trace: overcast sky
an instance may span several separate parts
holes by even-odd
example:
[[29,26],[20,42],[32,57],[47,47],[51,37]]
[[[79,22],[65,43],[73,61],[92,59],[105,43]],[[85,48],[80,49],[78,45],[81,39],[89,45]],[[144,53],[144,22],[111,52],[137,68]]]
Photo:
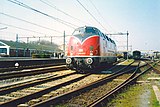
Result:
[[[21,37],[33,37],[55,36],[57,36],[53,38],[56,43],[63,44],[63,32],[65,31],[66,35],[71,35],[75,28],[87,25],[96,27],[105,33],[116,33],[120,32],[124,33],[129,32],[129,45],[132,46],[132,50],[156,50],[160,51],[160,0],[0,0],[0,39],[12,40],[16,41],[16,33]],[[126,50],[126,35],[114,35],[109,37],[113,38],[117,44],[120,50]],[[32,8],[32,10],[18,5],[11,2],[12,1],[19,1],[28,6]],[[20,38],[20,41],[26,41],[26,38]],[[34,39],[30,38],[30,41],[38,40],[38,38]],[[8,29],[2,29],[6,27]],[[47,40],[51,40],[48,37]],[[128,49],[131,50],[131,47]]]

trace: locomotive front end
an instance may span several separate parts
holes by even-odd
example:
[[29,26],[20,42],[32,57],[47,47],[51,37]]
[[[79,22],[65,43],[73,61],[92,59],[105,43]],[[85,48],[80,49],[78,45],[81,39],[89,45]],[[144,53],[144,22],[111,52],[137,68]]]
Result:
[[96,28],[90,27],[83,27],[76,29],[73,34],[69,41],[68,48],[66,63],[67,67],[73,69],[90,69],[95,67],[98,62],[99,61],[97,56],[99,56],[99,39],[98,30]]

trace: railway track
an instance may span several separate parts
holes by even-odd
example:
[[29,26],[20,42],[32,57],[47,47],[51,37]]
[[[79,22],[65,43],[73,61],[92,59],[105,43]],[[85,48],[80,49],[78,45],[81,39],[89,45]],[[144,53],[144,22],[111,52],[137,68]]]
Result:
[[154,64],[150,64],[150,66],[152,66],[155,72],[156,71],[159,75],[160,73],[160,61],[156,61]]
[[33,69],[38,68],[47,67],[54,66],[63,65],[66,63],[59,63],[55,64],[49,64],[35,65],[26,66],[14,67],[4,68],[0,68],[0,73],[10,72],[13,71],[17,71],[29,69]]
[[[11,106],[12,104],[12,107],[16,106],[21,103],[26,103],[21,105],[26,105],[31,106],[35,103],[37,103],[44,100],[45,99],[51,97],[60,95],[76,88],[80,88],[78,87],[83,86],[90,83],[94,81],[96,81],[102,78],[104,78],[108,75],[103,75],[91,74],[93,75],[87,74],[72,74],[71,80],[67,79],[62,80],[64,78],[60,79],[60,80],[63,82],[57,85],[55,85],[55,82],[57,82],[57,80],[53,81],[54,86],[42,90],[38,90],[36,93],[35,90],[34,91],[33,95],[27,95],[19,98],[4,102],[5,103],[1,102],[0,106],[4,107],[7,106]],[[28,92],[28,93],[31,91],[28,91],[29,89],[24,89],[27,91],[22,91],[15,92],[15,91],[9,95],[12,95],[13,95],[12,97],[17,95],[18,94],[22,96],[21,94],[25,93],[23,92]],[[52,84],[51,83],[47,83],[45,86],[44,84],[40,86],[41,85],[38,85],[34,88],[32,87],[30,88],[31,90],[44,87],[46,87],[47,84],[47,86]],[[10,94],[6,94],[6,96],[2,96],[2,98],[5,98],[7,96]],[[80,77],[75,76],[77,75],[80,75]],[[69,76],[65,77],[68,78],[69,78]],[[50,92],[51,91],[53,92]]]
[[25,69],[30,69],[44,67],[51,66],[64,65],[65,63],[65,59],[17,59],[7,60],[7,59],[3,61],[0,61],[0,72],[13,71],[17,71]]
[[63,72],[65,71],[59,71],[59,72],[51,74],[52,75],[48,75],[43,77],[42,75],[42,77],[27,79],[29,80],[22,81],[15,83],[14,82],[10,84],[6,85],[2,85],[0,88],[0,95],[8,94],[8,93],[16,91],[22,89],[34,86],[35,85],[41,84],[47,82],[63,78],[67,76],[69,76],[77,73],[75,72],[68,71]]
[[100,107],[104,106],[109,98],[111,97],[117,92],[121,90],[128,85],[135,83],[135,82],[137,79],[138,78],[146,72],[150,70],[152,67],[150,66],[148,66],[148,68],[144,70],[137,74],[136,74],[139,68],[140,70],[140,68],[144,66],[138,66],[134,73],[128,78],[123,82],[114,88],[103,96],[95,101],[89,105],[87,106],[90,107]]
[[[88,107],[96,100],[102,96],[106,94],[105,93],[110,91],[112,89],[120,84],[125,81],[127,77],[128,78],[132,72],[135,73],[136,68],[132,68],[130,69],[129,69],[123,73],[123,72],[119,74],[116,75],[120,75],[115,78],[109,81],[108,81],[104,84],[92,89],[92,90],[89,91],[84,93],[81,95],[77,97],[72,100],[68,101],[67,105],[66,103],[65,105],[67,106],[71,106],[75,107],[76,103],[78,107],[79,106],[84,107],[88,106]],[[124,80],[122,81],[115,81],[115,79],[119,79],[120,78]],[[138,64],[137,62],[136,64]]]
[[[39,107],[48,106],[53,105],[51,106],[56,105],[62,103],[65,101],[66,101],[72,98],[81,94],[82,93],[97,87],[106,83],[107,82],[108,82],[121,75],[127,72],[130,72],[136,69],[137,68],[131,68],[128,70],[125,69],[128,69],[129,66],[124,67],[123,69],[119,70],[115,73],[105,77],[106,78],[103,78],[97,81],[91,83],[84,86],[79,87],[73,90],[71,90],[63,94],[50,98],[44,101],[42,101],[31,106],[32,107]],[[130,63],[129,65],[133,64],[134,63]],[[126,72],[122,72],[124,69],[125,71]]]
[[[82,79],[88,75],[84,75],[81,77],[77,78],[70,81],[65,82],[55,86],[44,89],[43,89],[40,91],[35,92],[35,90],[33,91],[31,88],[30,92],[28,88],[27,91],[21,91],[19,90],[26,90],[26,88],[31,87],[35,87],[35,86],[37,87],[33,89],[38,89],[39,90],[42,86],[43,88],[43,85],[41,86],[38,85],[46,82],[53,81],[55,82],[57,79],[62,79],[64,77],[69,77],[71,75],[75,75],[75,72],[61,76],[58,77],[50,76],[46,78],[46,77],[38,79],[37,80],[37,81],[32,82],[28,82],[28,81],[22,84],[22,83],[17,85],[17,84],[5,86],[4,87],[0,87],[0,92],[1,105],[0,106],[16,106],[21,103],[28,102],[29,105],[32,100],[33,99],[36,97],[34,96],[38,97],[42,96],[42,95],[61,87],[66,85],[68,84],[72,84],[70,83],[75,82],[81,79]],[[95,79],[96,77],[97,79],[97,80],[106,76],[107,75],[103,76],[99,76],[97,77],[97,74],[95,77],[93,76],[89,78],[91,78],[90,81],[93,77]],[[24,93],[24,92],[27,93],[34,92],[33,94],[27,95],[25,94]],[[15,98],[15,96],[19,96],[20,98]],[[83,86],[86,82],[87,83],[85,79],[85,82],[81,82],[84,83]],[[76,74],[79,75],[83,75],[81,74]],[[76,76],[71,77],[73,78]],[[31,101],[26,101],[29,100],[31,100]],[[23,93],[24,95],[26,96],[23,96]],[[75,85],[77,86],[76,83]],[[24,97],[22,97],[20,96],[22,96]],[[27,100],[25,100],[26,98]],[[82,87],[82,84],[81,85]],[[19,94],[20,93],[22,94]],[[16,105],[13,105],[14,104]]]
[[[90,91],[80,95],[80,96],[73,98],[74,99],[67,102],[69,103],[62,105],[59,106],[70,106],[74,107],[76,106],[87,107],[85,106],[90,107],[97,107],[104,106],[105,104],[103,105],[103,102],[107,102],[106,99],[110,99],[110,98],[115,95],[112,94],[114,94],[121,89],[130,83],[132,83],[133,82],[132,79],[135,75],[135,78],[133,80],[137,80],[135,79],[137,78],[145,72],[151,68],[149,67],[148,66],[147,70],[141,73],[137,70],[140,68],[145,66],[144,64],[139,67],[139,66],[135,69],[134,70],[130,76],[129,74],[127,79],[124,79],[124,77],[123,77],[123,81],[117,82],[118,81],[113,81],[107,82],[107,83],[91,90]],[[123,74],[121,77],[122,78]]]
[[114,94],[121,89],[131,82],[134,76],[135,76],[139,69],[139,63],[137,67],[131,75],[121,83],[119,85],[115,85],[117,86],[115,87],[99,98],[97,99],[93,102],[86,106],[89,107],[100,107],[105,106],[106,103],[108,99],[110,99],[113,95]]
[[[73,72],[69,74],[65,74],[64,77],[49,77],[45,79],[45,77],[37,81],[31,82],[27,82],[24,84],[17,85],[12,87],[13,86],[9,86],[1,88],[0,89],[0,99],[2,99],[0,103],[0,106],[3,107],[7,107],[11,106],[13,107],[20,106],[18,107],[25,106],[32,106],[34,107],[41,106],[39,107],[44,106],[56,105],[65,101],[66,100],[68,100],[73,97],[76,96],[80,95],[83,92],[87,92],[85,91],[90,90],[106,83],[107,82],[111,81],[115,78],[128,72],[133,72],[136,68],[132,66],[134,65],[135,67],[134,61],[127,66],[125,66],[112,74],[101,74],[101,76],[98,76],[98,74],[75,74],[75,72]],[[63,82],[56,85],[55,84],[58,78]],[[73,78],[71,79],[72,80],[68,79],[61,80],[63,79],[64,78]],[[81,75],[80,77],[76,77],[75,75]],[[87,78],[91,78],[89,80],[85,79]],[[112,69],[112,70],[116,68],[117,69],[116,67],[110,69]],[[50,86],[53,85],[54,83],[54,86]],[[52,82],[52,83],[49,82],[53,81]]]
[[89,74],[84,75],[80,74],[76,74],[75,72],[61,76],[49,78],[33,82],[25,84],[24,84],[14,87],[2,90],[1,89],[1,93],[0,100],[1,98],[0,105],[2,107],[16,107],[18,104],[28,102],[26,101],[31,100],[37,97],[39,97],[51,91],[61,87],[72,83],[82,79],[85,77],[91,75]]
[[63,70],[66,70],[66,66],[64,65],[60,65],[62,66],[54,66],[42,68],[28,69],[17,71],[8,72],[4,73],[0,73],[0,80],[9,79],[13,78],[17,78],[21,77],[34,75],[39,74],[51,72]]

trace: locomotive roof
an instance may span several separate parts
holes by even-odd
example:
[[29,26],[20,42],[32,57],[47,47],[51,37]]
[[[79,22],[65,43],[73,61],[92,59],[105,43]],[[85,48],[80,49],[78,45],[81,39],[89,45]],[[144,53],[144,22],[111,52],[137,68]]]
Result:
[[97,29],[96,27],[88,26],[83,26],[87,28],[88,27],[92,28],[96,28]]
[[98,29],[98,28],[90,26],[85,26],[81,27],[75,29],[84,28],[91,28]]
[[84,26],[82,27],[77,28],[75,29],[86,28],[90,28],[97,29],[98,30],[102,33],[103,37],[109,41],[110,41],[115,44],[114,40],[113,40],[107,36],[107,35],[102,32],[97,28],[92,26]]

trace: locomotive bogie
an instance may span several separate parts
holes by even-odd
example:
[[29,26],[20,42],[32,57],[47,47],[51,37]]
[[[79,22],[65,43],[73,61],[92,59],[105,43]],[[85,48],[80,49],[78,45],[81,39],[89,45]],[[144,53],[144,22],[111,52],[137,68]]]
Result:
[[[76,57],[72,58],[67,58],[66,60],[66,64],[68,68],[75,69],[81,68],[82,69],[91,69],[95,68],[98,63],[99,65],[99,58],[97,57]],[[69,61],[70,60],[72,61]]]
[[66,64],[69,69],[83,69],[81,70],[93,69],[97,67],[101,64],[104,63],[109,63],[107,64],[112,63],[113,63],[117,61],[117,57],[71,57],[73,58],[68,57],[66,60]]

